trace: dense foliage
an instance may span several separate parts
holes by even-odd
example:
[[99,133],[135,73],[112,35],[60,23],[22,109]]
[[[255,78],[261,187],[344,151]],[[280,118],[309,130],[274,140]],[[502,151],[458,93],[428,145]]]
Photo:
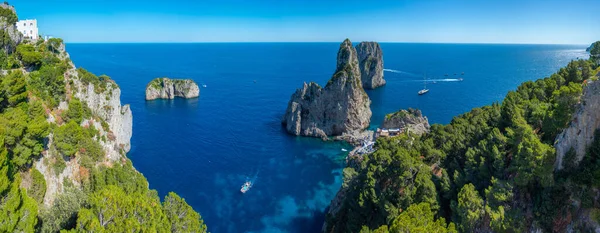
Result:
[[[593,200],[591,188],[600,183],[600,142],[596,141],[581,164],[572,164],[570,169],[554,173],[555,150],[553,146],[555,138],[570,121],[582,92],[582,84],[594,75],[594,64],[587,60],[575,60],[549,77],[535,81],[525,82],[514,91],[509,92],[502,103],[474,109],[467,113],[456,117],[447,125],[433,125],[430,133],[421,137],[405,134],[390,138],[379,138],[376,143],[377,151],[354,160],[353,165],[345,169],[343,188],[345,196],[338,212],[327,216],[327,232],[440,232],[457,230],[463,232],[493,231],[500,232],[523,232],[534,226],[547,231],[564,231],[572,216],[577,215],[577,209],[571,207],[573,203],[586,203],[582,208],[600,208]],[[435,226],[441,230],[424,229]],[[578,225],[578,229],[585,231],[584,226]],[[451,221],[447,229],[445,219]],[[419,209],[418,217],[413,213]]]
[[595,56],[600,56],[600,41],[598,41],[594,42],[588,49],[588,52],[590,52],[590,55]]
[[[78,78],[81,83],[94,85],[96,93],[101,93],[112,99],[112,93],[108,86],[117,86],[106,76],[97,76],[82,69],[75,70],[64,53],[61,39],[52,39],[46,42],[41,40],[18,44],[11,40],[16,47],[14,55],[0,50],[1,67],[8,70],[7,75],[0,75],[0,232],[57,232],[62,230],[80,232],[207,232],[201,217],[182,198],[170,192],[161,203],[157,191],[148,189],[148,183],[142,174],[136,171],[126,156],[114,162],[107,159],[104,143],[111,139],[101,135],[102,130],[110,135],[108,123],[92,112],[87,103],[74,97],[73,78]],[[48,207],[44,205],[48,193],[46,179],[59,177],[68,166],[78,171],[78,175],[63,180],[52,205]],[[0,19],[7,12],[0,8]],[[7,32],[0,30],[0,40]],[[50,168],[37,170],[40,166]],[[100,125],[101,129],[97,129],[94,125]]]

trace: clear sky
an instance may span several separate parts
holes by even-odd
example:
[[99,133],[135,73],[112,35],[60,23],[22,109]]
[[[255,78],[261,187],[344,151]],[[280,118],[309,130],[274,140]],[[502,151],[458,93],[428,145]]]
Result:
[[356,41],[371,40],[383,42],[505,43],[587,44],[600,39],[600,0],[381,0],[206,0],[11,0],[10,4],[15,5],[20,19],[34,18],[38,20],[40,33],[61,37],[68,42],[280,42],[305,41],[310,42],[333,41],[338,42],[346,38]]

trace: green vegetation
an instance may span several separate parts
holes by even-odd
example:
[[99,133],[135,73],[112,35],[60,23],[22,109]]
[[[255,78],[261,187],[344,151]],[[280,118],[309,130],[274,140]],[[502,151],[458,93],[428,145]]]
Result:
[[28,195],[35,199],[38,203],[42,203],[46,190],[46,182],[44,177],[42,173],[33,167],[30,171],[30,174],[32,181],[30,189],[28,191]]
[[[447,226],[445,220],[450,220],[448,231],[454,231],[453,223],[460,232],[523,232],[535,225],[546,231],[565,231],[573,216],[578,214],[577,202],[582,204],[579,208],[600,208],[595,199],[593,188],[600,187],[600,137],[599,133],[588,154],[580,164],[566,162],[569,168],[555,172],[553,168],[556,156],[553,145],[557,134],[568,125],[582,92],[583,81],[592,77],[595,64],[586,60],[575,60],[549,77],[535,81],[525,82],[514,91],[509,92],[502,103],[478,108],[456,117],[447,125],[433,125],[430,133],[419,137],[404,134],[394,138],[379,138],[376,143],[377,151],[355,160],[354,166],[344,169],[344,188],[347,193],[337,214],[327,216],[327,232],[444,232]],[[408,218],[417,206],[421,212],[417,217]],[[584,225],[575,225],[577,231],[587,231]],[[575,161],[572,153],[566,160]],[[440,224],[433,224],[436,215]],[[439,226],[439,230],[425,228]]]
[[[595,64],[598,66],[600,66],[600,41],[596,41],[588,48],[588,52],[590,52],[590,60]],[[598,67],[595,72],[596,72],[597,74],[600,69],[600,67]]]
[[153,87],[155,89],[161,89],[163,87],[164,83],[164,78],[156,78],[152,80],[147,86],[148,87]]
[[59,38],[49,38],[47,44],[48,44],[47,46],[48,50],[52,52],[53,53],[57,53],[59,52],[59,48],[62,46],[63,42],[63,40]]
[[[182,232],[206,232],[206,228],[200,216],[182,198],[171,192],[161,204],[157,191],[148,189],[148,183],[141,173],[136,171],[126,157],[115,161],[108,159],[100,142],[107,139],[94,125],[101,125],[104,132],[108,134],[109,124],[93,113],[86,103],[74,97],[72,70],[70,63],[62,53],[62,39],[52,39],[47,42],[40,40],[17,44],[8,37],[6,30],[0,30],[0,45],[0,64],[3,69],[8,69],[8,73],[0,77],[0,232]],[[45,172],[51,171],[49,175],[58,175],[64,172],[67,166],[78,174],[71,174],[61,182],[62,192],[51,194],[57,195],[52,206],[48,207],[42,204],[47,193]],[[109,84],[117,86],[106,75],[97,76],[80,68],[77,72],[79,78],[85,85],[93,84],[97,93],[108,91]],[[38,171],[36,162],[40,162],[50,170]],[[64,100],[69,108],[63,111],[57,108]],[[0,17],[6,17],[4,8],[0,8]],[[14,52],[8,51],[9,46],[16,48]],[[26,71],[15,68],[24,67]]]
[[41,66],[42,62],[43,55],[41,52],[37,51],[36,50],[34,46],[30,44],[21,44],[17,46],[17,54],[19,58],[23,63],[25,66],[32,67],[37,67]]
[[108,76],[104,75],[97,76],[93,74],[82,68],[78,68],[77,70],[79,79],[81,80],[84,85],[87,85],[91,83],[94,87],[94,92],[96,93],[100,93],[104,92],[107,88],[107,83],[110,82],[114,85],[116,85]]
[[69,102],[67,111],[63,112],[63,116],[62,116],[65,121],[69,121],[72,120],[77,123],[81,123],[83,119],[87,119],[91,118],[92,114],[90,109],[84,104],[82,104],[80,100],[76,98],[74,98],[70,101]]
[[589,51],[592,56],[600,56],[600,41],[598,41],[594,42],[588,49],[588,53]]
[[[7,8],[0,7],[0,17],[4,18],[6,20],[6,24],[9,25],[14,25],[18,20],[18,18],[16,14],[11,10]],[[7,5],[8,5],[6,2],[4,3]]]
[[452,233],[457,232],[453,223],[447,224],[443,218],[435,219],[434,212],[432,212],[429,204],[424,203],[410,205],[407,210],[403,212],[396,218],[392,220],[392,224],[389,228],[387,225],[380,226],[377,230],[371,231],[368,227],[364,226],[359,233],[382,233],[386,232],[399,233],[428,233],[432,232],[443,233]]

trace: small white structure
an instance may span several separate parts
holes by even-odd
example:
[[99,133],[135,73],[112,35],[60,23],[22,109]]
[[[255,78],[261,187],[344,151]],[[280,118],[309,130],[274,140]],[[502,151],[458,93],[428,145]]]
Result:
[[28,19],[26,20],[21,20],[16,23],[17,29],[20,32],[25,36],[23,37],[33,40],[37,40],[39,36],[37,24],[37,20],[35,19]]

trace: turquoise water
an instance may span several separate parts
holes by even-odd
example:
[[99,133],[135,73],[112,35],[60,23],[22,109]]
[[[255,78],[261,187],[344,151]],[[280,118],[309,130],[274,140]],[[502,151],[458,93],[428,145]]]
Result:
[[[157,189],[162,197],[172,190],[180,195],[202,215],[211,232],[315,232],[320,230],[326,208],[341,184],[341,171],[346,153],[340,149],[350,147],[342,143],[324,142],[317,139],[290,136],[282,129],[280,121],[292,93],[306,81],[314,81],[325,85],[335,68],[338,43],[209,43],[205,44],[68,44],[67,48],[74,63],[95,73],[109,75],[121,86],[121,102],[131,104],[134,118],[132,149],[128,155],[133,160],[134,166],[148,178],[151,188]],[[403,44],[383,43],[386,86],[367,92],[372,100],[373,117],[371,127],[379,125],[386,113],[409,107],[420,108],[432,123],[448,123],[453,116],[502,99],[507,91],[515,89],[521,82],[547,76],[574,59],[587,57],[584,45],[493,45],[471,44]],[[192,78],[200,85],[205,84],[198,99],[185,99],[144,101],[144,88],[151,79],[164,76],[174,78]],[[416,92],[423,88],[423,72],[428,74],[430,93],[419,97]],[[240,194],[241,185],[247,180],[254,180],[254,186],[245,194]]]

